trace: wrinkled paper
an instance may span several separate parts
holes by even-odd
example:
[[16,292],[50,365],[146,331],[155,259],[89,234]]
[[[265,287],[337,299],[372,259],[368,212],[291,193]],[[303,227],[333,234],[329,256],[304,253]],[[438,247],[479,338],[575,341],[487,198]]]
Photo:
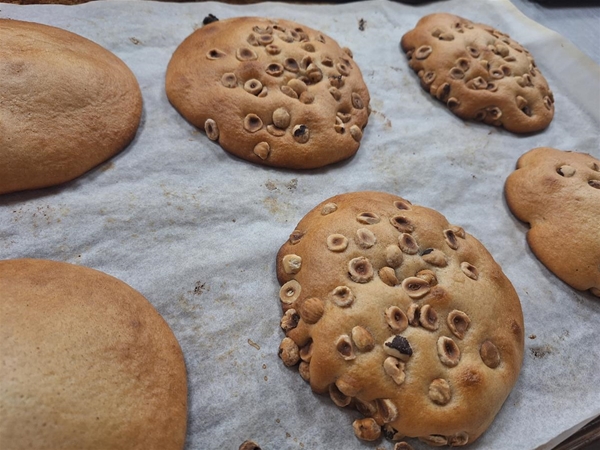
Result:
[[[295,369],[286,368],[276,355],[283,334],[279,326],[281,314],[274,257],[299,220],[313,207],[330,196],[349,191],[379,190],[401,195],[416,204],[436,209],[480,240],[487,247],[516,288],[522,302],[525,321],[525,351],[521,377],[492,425],[470,449],[548,449],[600,412],[600,333],[600,299],[573,290],[550,273],[534,256],[524,240],[528,227],[511,216],[503,196],[503,185],[520,155],[539,145],[600,155],[600,68],[563,37],[527,19],[507,1],[452,0],[417,6],[379,0],[335,5],[262,3],[242,6],[215,3],[93,2],[77,6],[43,5],[0,5],[0,17],[35,21],[64,28],[95,41],[121,57],[138,78],[144,98],[143,119],[136,138],[126,150],[73,182],[58,187],[0,196],[0,258],[45,258],[88,266],[117,277],[141,292],[157,309],[172,328],[184,352],[189,378],[189,409],[187,449],[236,449],[245,439],[252,439],[266,449],[393,449],[390,441],[359,442],[350,427],[358,412],[336,407],[329,399],[312,393]],[[211,13],[222,19],[243,15],[268,16],[294,20],[318,29],[352,49],[371,93],[373,111],[358,154],[349,160],[319,170],[295,171],[261,167],[229,155],[176,112],[164,92],[164,75],[172,52]],[[425,14],[442,11],[454,13],[503,30],[531,51],[554,93],[557,113],[547,131],[522,137],[485,125],[460,120],[422,89],[398,45],[400,38]],[[417,450],[428,447],[414,439],[410,441]]]

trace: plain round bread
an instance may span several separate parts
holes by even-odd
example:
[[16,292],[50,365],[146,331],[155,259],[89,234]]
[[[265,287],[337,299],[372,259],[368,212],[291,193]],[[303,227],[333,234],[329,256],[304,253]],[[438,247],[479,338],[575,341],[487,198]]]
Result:
[[417,437],[433,445],[459,446],[475,441],[491,423],[517,380],[523,356],[523,317],[518,296],[499,266],[480,242],[433,210],[415,205],[397,196],[379,192],[357,192],[340,195],[324,201],[304,217],[277,255],[277,275],[281,285],[280,298],[284,314],[280,325],[286,333],[279,350],[283,363],[292,366],[298,364],[300,374],[316,393],[327,393],[337,406],[354,406],[366,417],[353,423],[355,434],[361,439],[375,440],[383,433],[396,441],[403,436]]
[[291,21],[249,17],[241,17],[208,23],[186,38],[173,54],[166,73],[166,93],[171,103],[189,122],[205,131],[209,139],[219,142],[223,149],[243,159],[265,165],[298,169],[316,168],[348,158],[358,150],[368,118],[370,97],[359,68],[349,49],[340,47],[332,38],[318,31]]
[[65,263],[42,260],[23,259],[0,261],[0,438],[3,450],[42,449],[54,450],[65,449],[134,449],[179,450],[183,448],[186,433],[187,393],[186,371],[180,347],[168,325],[145,298],[123,282],[98,271]]
[[72,180],[116,154],[128,145],[135,135],[141,118],[142,102],[140,88],[133,74],[121,60],[104,48],[80,36],[64,30],[40,24],[0,18],[0,104],[0,190],[0,194],[9,192],[47,187]]

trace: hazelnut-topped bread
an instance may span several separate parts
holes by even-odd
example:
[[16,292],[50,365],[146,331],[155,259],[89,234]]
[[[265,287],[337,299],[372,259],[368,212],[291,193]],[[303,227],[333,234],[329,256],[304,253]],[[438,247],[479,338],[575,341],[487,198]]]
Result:
[[117,56],[94,42],[62,29],[35,23],[0,18],[0,194],[11,192],[52,186],[72,180],[108,159],[126,147],[135,136],[142,114],[142,97],[138,83],[133,73]]
[[369,114],[369,93],[351,51],[338,45],[332,38],[318,31],[291,21],[251,17],[242,17],[208,23],[184,40],[174,53],[166,73],[166,92],[171,103],[189,122],[205,131],[209,139],[219,142],[223,149],[243,159],[265,165],[298,169],[316,168],[348,158],[357,152]]
[[506,34],[487,25],[475,23],[461,17],[444,13],[426,15],[417,24],[415,28],[404,35],[401,40],[401,46],[409,60],[409,66],[417,73],[423,88],[446,105],[453,113],[462,118],[475,120],[502,127],[512,132],[521,133],[535,132],[547,127],[554,116],[554,98],[546,80],[536,66],[534,59],[528,51]]
[[277,255],[277,276],[281,285],[280,298],[284,313],[280,324],[286,335],[278,352],[286,366],[298,365],[300,374],[316,393],[328,393],[336,405],[354,407],[366,417],[353,423],[355,434],[361,439],[375,440],[383,433],[397,441],[403,436],[416,437],[433,445],[464,445],[477,439],[492,422],[517,380],[523,356],[523,318],[519,299],[511,283],[482,244],[458,226],[452,225],[439,213],[390,194],[378,192],[357,192],[337,196],[323,202],[302,219]]
[[580,290],[588,290],[600,298],[600,160],[584,153],[564,151],[546,147],[539,147],[531,150],[519,158],[516,170],[508,178],[505,185],[505,194],[508,206],[514,215],[519,219],[530,224],[530,229],[527,234],[527,242],[538,259],[552,272],[562,280],[574,288]]

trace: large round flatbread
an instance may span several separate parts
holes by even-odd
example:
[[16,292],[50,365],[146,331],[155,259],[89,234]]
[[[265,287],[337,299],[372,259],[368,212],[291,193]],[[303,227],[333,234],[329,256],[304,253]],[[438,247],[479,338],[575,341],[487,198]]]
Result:
[[332,38],[318,31],[291,21],[249,17],[243,17],[212,22],[195,31],[175,51],[167,69],[166,90],[169,100],[189,122],[206,131],[208,138],[219,142],[223,149],[243,159],[265,165],[298,169],[316,168],[348,158],[357,152],[368,119],[370,97],[359,68],[349,49],[340,47]]
[[481,243],[458,226],[452,225],[437,211],[414,205],[398,196],[377,192],[359,192],[340,195],[324,201],[303,218],[277,255],[277,275],[281,285],[280,298],[284,313],[281,325],[286,332],[279,353],[286,365],[299,364],[299,372],[315,392],[328,393],[338,406],[355,406],[366,418],[354,422],[355,433],[362,439],[375,440],[384,432],[394,439],[404,436],[417,437],[431,444],[458,446],[475,441],[491,423],[517,380],[523,356],[523,317],[518,296],[501,269]]
[[186,373],[182,352],[176,339],[164,320],[143,296],[122,282],[101,272],[71,264],[40,260],[23,259],[0,261],[0,441],[2,450],[40,449],[99,449],[179,450],[183,448],[186,433],[187,391]]
[[40,24],[0,18],[0,152],[0,194],[9,192],[46,187],[72,180],[119,152],[128,145],[135,135],[141,118],[142,102],[140,88],[134,75],[122,61],[106,49],[80,36],[64,30]]

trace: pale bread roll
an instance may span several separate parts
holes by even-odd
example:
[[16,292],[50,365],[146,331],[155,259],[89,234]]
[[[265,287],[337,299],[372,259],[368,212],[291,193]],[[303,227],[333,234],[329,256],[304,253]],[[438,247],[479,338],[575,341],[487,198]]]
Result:
[[4,19],[0,19],[0,140],[0,194],[11,192],[52,186],[72,180],[116,154],[128,145],[135,135],[141,118],[142,100],[140,88],[132,72],[122,61],[109,51],[85,38],[62,29],[35,23]]
[[187,386],[184,359],[178,343],[168,325],[143,296],[119,280],[98,271],[65,263],[42,260],[23,259],[0,261],[0,446],[4,450],[45,449],[99,449],[179,450],[183,448],[186,430],[187,404]]

